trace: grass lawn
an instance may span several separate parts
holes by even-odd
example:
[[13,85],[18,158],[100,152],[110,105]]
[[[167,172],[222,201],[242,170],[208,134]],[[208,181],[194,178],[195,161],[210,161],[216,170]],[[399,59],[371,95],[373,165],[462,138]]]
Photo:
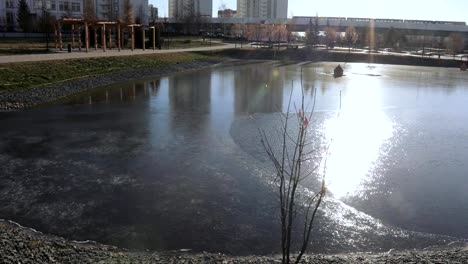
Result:
[[[26,54],[40,54],[47,53],[46,44],[44,39],[4,39],[0,41],[0,56]],[[161,49],[179,49],[203,47],[216,46],[223,45],[207,38],[203,41],[203,38],[187,37],[175,37],[171,38],[165,38]],[[63,49],[66,50],[69,43],[71,43],[71,39],[67,38],[63,38]],[[49,48],[54,50],[54,42],[53,38],[50,38],[49,43]],[[130,41],[128,41],[124,48],[129,49],[131,48]],[[151,49],[152,47],[148,41],[146,49]],[[77,51],[78,39],[75,40],[75,49]],[[113,41],[113,48],[116,48],[115,38]],[[90,47],[94,49],[94,42],[90,43]],[[98,44],[100,50],[100,41]],[[84,49],[84,44],[82,48]]]
[[148,68],[161,67],[172,64],[188,62],[205,58],[208,56],[194,53],[172,53],[170,54],[161,54],[139,55],[116,57],[94,58],[53,61],[0,64],[0,91],[11,91],[21,89],[26,89],[38,86],[62,81],[70,79],[129,70]]

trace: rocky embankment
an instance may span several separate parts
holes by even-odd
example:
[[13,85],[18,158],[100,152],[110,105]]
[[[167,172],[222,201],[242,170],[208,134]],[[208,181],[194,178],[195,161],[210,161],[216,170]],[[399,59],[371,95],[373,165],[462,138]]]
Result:
[[69,80],[48,85],[35,87],[34,88],[15,91],[0,91],[0,112],[14,111],[21,110],[65,98],[71,95],[95,88],[115,83],[122,82],[134,79],[163,75],[189,70],[194,70],[208,67],[221,62],[225,60],[218,58],[210,58],[208,59],[203,59],[190,62],[155,68],[133,70],[129,71],[119,72],[103,75],[91,76]]
[[[276,256],[245,256],[239,257],[205,253],[201,254],[192,254],[187,250],[164,252],[134,252],[95,243],[81,243],[69,241],[60,237],[48,236],[30,229],[21,227],[16,224],[1,220],[0,225],[0,263],[103,263],[227,263],[280,263],[280,258]],[[468,263],[468,245],[453,245],[450,247],[408,251],[395,251],[379,254],[369,254],[363,253],[336,255],[309,255],[304,257],[302,263],[455,263]]]

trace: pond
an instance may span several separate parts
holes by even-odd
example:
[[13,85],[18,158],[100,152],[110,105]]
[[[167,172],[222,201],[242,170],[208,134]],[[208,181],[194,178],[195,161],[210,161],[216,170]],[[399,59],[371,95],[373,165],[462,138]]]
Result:
[[[311,108],[316,93],[313,126],[319,144],[328,146],[326,181],[330,191],[314,231],[312,252],[384,251],[393,248],[422,247],[445,244],[468,236],[468,110],[468,75],[455,69],[382,65],[344,64],[345,77],[334,79],[332,74],[335,63],[293,63],[236,61],[201,70],[116,84],[78,95],[63,103],[17,113],[0,113],[0,218],[9,219],[44,232],[76,240],[90,240],[135,249],[168,250],[185,249],[232,254],[266,254],[279,252],[279,230],[276,194],[272,184],[273,170],[260,143],[259,128],[271,133],[280,122],[280,112],[286,111],[289,99],[297,105],[303,92],[306,103]],[[303,188],[313,188],[315,178],[303,182]]]

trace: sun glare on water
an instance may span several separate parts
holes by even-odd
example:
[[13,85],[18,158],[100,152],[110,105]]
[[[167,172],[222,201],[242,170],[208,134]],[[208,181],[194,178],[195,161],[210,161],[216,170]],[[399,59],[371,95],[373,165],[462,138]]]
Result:
[[364,75],[361,83],[366,83],[361,88],[354,87],[343,93],[343,105],[339,115],[326,121],[324,128],[325,128],[326,137],[331,141],[330,145],[329,154],[327,162],[326,181],[330,190],[337,198],[341,198],[356,191],[361,183],[381,154],[381,146],[393,135],[394,125],[382,110],[378,85],[379,81],[374,78],[366,78]]

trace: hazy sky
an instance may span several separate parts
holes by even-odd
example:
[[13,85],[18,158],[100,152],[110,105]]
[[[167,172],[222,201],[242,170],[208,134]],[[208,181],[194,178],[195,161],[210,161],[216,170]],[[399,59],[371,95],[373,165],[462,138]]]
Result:
[[[426,0],[333,0],[289,0],[289,5],[288,16],[294,15],[299,16],[309,16],[317,13],[321,16],[361,17],[380,18],[397,18],[431,20],[468,21],[468,0],[446,0],[442,1]],[[218,7],[224,4],[229,8],[236,9],[236,0],[213,0],[213,15],[217,16]],[[167,16],[168,0],[149,0],[149,2],[159,7],[159,13],[160,17]]]

